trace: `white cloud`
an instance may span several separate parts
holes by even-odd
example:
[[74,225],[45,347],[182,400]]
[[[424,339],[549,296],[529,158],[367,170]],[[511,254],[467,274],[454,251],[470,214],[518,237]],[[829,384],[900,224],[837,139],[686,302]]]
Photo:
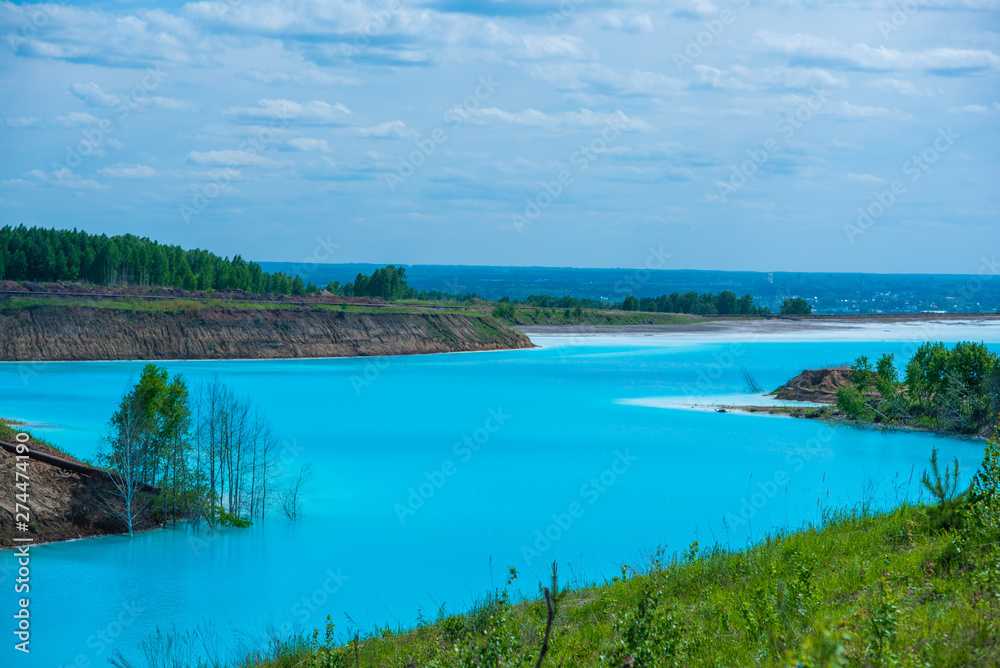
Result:
[[197,105],[167,97],[143,95],[123,98],[120,94],[106,91],[96,83],[91,82],[86,84],[77,83],[70,86],[70,91],[89,106],[99,108],[109,108],[127,105],[130,110],[141,110],[151,106],[172,111],[197,111]]
[[839,106],[840,114],[842,117],[859,119],[882,119],[905,120],[911,120],[913,116],[897,109],[891,109],[880,106],[875,106],[855,105],[846,101],[842,101]]
[[[132,15],[62,4],[32,4],[18,5],[4,1],[0,6],[0,23],[19,28],[7,34],[7,41],[17,55],[22,57],[52,59],[120,67],[131,67],[166,63],[187,64],[201,57],[202,53],[212,50],[213,46],[196,32],[187,21],[162,10],[136,9]],[[20,27],[37,25],[34,17],[42,11],[46,18],[44,30],[24,31]]]
[[610,96],[615,95],[660,97],[669,95],[681,90],[684,85],[683,81],[657,73],[635,69],[630,71],[620,71],[600,63],[582,63],[570,62],[562,63],[529,64],[524,70],[530,75],[543,80],[561,90],[586,92],[597,95]]
[[752,92],[762,90],[810,90],[818,88],[848,88],[848,80],[844,77],[838,77],[823,69],[798,67],[774,67],[752,68],[740,65],[734,65],[727,71],[696,63],[692,69],[699,75],[701,82],[714,89]]
[[608,179],[612,181],[631,183],[652,183],[666,181],[693,181],[695,177],[690,169],[671,166],[650,166],[614,165],[605,170]]
[[86,112],[72,112],[68,114],[55,117],[55,122],[66,127],[78,127],[90,125],[94,125],[100,122],[100,119]]
[[625,18],[620,12],[608,12],[601,16],[599,22],[602,28],[608,30],[622,30],[632,33],[649,33],[653,32],[654,28],[652,20],[648,14],[644,13]]
[[502,47],[508,56],[516,60],[580,60],[590,57],[592,50],[582,38],[573,35],[561,34],[513,34],[492,21],[477,27],[471,34],[459,37],[463,41],[476,36],[485,45],[492,47]]
[[950,48],[937,48],[924,51],[902,51],[881,46],[873,47],[863,43],[846,44],[836,39],[803,34],[786,35],[759,29],[755,34],[755,42],[767,52],[808,61],[822,61],[865,70],[884,71],[922,70],[932,72],[958,73],[964,71],[993,70],[1000,69],[1000,57],[988,50],[981,50]]
[[305,86],[359,85],[362,81],[358,78],[324,72],[316,69],[310,69],[289,71],[272,69],[247,69],[237,74],[238,77],[271,85],[293,84]]
[[906,96],[918,96],[924,94],[911,82],[894,78],[879,78],[867,82],[868,86],[882,91],[895,93]]
[[103,91],[99,85],[93,82],[85,84],[77,83],[70,86],[70,91],[76,96],[92,107],[112,107],[119,103],[119,96]]
[[19,117],[5,117],[5,123],[7,127],[21,128],[25,128],[37,126],[40,121],[40,119],[36,117],[27,117],[21,116]]
[[973,114],[984,115],[989,113],[990,111],[989,107],[985,105],[971,104],[955,106],[947,108],[948,113],[967,114]]
[[468,111],[455,108],[454,111],[476,122],[482,123],[497,120],[514,125],[537,127],[548,129],[590,129],[608,127],[626,130],[653,131],[652,127],[642,119],[629,117],[620,110],[610,113],[602,113],[584,109],[577,112],[563,112],[548,114],[532,108],[517,112],[510,112],[496,108],[486,108]]
[[35,169],[28,171],[25,175],[31,180],[15,179],[3,183],[13,185],[44,185],[69,188],[75,190],[99,190],[107,187],[94,180],[85,178],[64,167],[51,172]]
[[683,6],[676,11],[677,14],[703,18],[708,18],[714,16],[719,13],[719,8],[710,0],[688,0],[687,6]]
[[193,151],[189,152],[187,156],[188,162],[200,165],[214,165],[235,167],[242,166],[278,166],[279,163],[251,152],[235,150],[214,150],[205,152]]
[[363,137],[375,137],[379,138],[392,137],[413,137],[418,136],[417,132],[407,127],[403,121],[398,120],[385,122],[373,127],[363,128],[358,129],[358,134]]
[[148,103],[158,108],[171,111],[197,111],[198,107],[196,104],[171,98],[155,96],[148,98]]
[[153,168],[147,165],[136,164],[135,166],[119,165],[112,167],[108,167],[98,170],[99,174],[113,178],[129,180],[140,180],[152,178],[158,174]]
[[301,137],[290,139],[286,142],[287,147],[292,150],[307,152],[329,152],[330,150],[328,143],[325,139]]
[[652,33],[654,29],[652,21],[648,14],[643,13],[630,18],[626,25],[626,30],[633,33]]
[[865,174],[846,173],[846,177],[848,181],[872,184],[877,184],[882,182],[885,180],[877,176],[865,173]]
[[302,104],[285,99],[263,99],[258,102],[258,107],[233,107],[223,113],[244,121],[279,120],[290,123],[313,125],[339,125],[344,123],[351,112],[343,105],[339,103],[332,105],[323,101],[314,101]]

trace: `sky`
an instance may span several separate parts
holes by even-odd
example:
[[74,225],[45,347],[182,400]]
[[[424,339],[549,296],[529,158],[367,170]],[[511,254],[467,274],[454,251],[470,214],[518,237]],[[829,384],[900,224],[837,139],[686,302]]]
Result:
[[1000,0],[809,1],[719,0],[481,0],[213,0],[159,3],[135,1],[58,4],[0,3],[0,222],[136,235],[261,261],[294,261],[850,272],[994,273],[1000,242],[998,173],[1000,102]]

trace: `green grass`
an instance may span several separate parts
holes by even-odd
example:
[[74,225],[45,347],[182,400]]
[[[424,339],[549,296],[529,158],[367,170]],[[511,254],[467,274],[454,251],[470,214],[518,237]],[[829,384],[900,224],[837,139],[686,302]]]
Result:
[[[636,668],[676,666],[873,667],[997,666],[1000,655],[1000,498],[996,491],[998,447],[991,444],[986,451],[992,454],[992,492],[873,514],[858,510],[828,514],[820,527],[769,536],[757,544],[735,552],[717,547],[701,552],[696,542],[681,555],[666,560],[660,550],[640,573],[624,567],[620,576],[602,584],[557,592],[550,648],[542,665],[565,668],[624,665],[631,657]],[[339,644],[331,621],[325,629],[238,664],[255,668],[329,668],[337,666],[504,667],[536,665],[549,611],[543,597],[515,602],[500,590],[461,615],[444,615],[406,631],[383,629]],[[558,591],[556,579],[547,585]]]

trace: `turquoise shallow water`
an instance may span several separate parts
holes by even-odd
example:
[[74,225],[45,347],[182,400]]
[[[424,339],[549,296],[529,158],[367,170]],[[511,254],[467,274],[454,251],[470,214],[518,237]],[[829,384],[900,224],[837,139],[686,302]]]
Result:
[[[904,342],[773,341],[738,344],[701,338],[536,338],[545,347],[523,351],[369,359],[166,363],[194,385],[215,375],[265,410],[284,440],[290,464],[311,462],[317,476],[305,491],[305,520],[294,524],[275,517],[248,529],[196,535],[182,528],[123,538],[93,539],[35,548],[32,554],[32,654],[28,659],[3,647],[3,665],[104,665],[113,647],[130,653],[158,627],[187,631],[209,622],[226,641],[251,642],[270,628],[319,629],[329,613],[341,630],[414,624],[420,614],[433,618],[441,607],[458,611],[506,580],[507,566],[517,566],[525,593],[533,593],[554,559],[567,578],[600,582],[662,545],[670,552],[685,549],[693,540],[739,547],[771,530],[820,520],[823,509],[856,504],[868,498],[883,506],[917,494],[919,474],[934,446],[972,472],[980,460],[982,444],[923,435],[830,427],[804,420],[666,409],[622,404],[621,400],[686,395],[725,395],[744,392],[741,367],[751,368],[763,386],[773,388],[805,368],[847,361],[859,354],[905,353]],[[1,413],[43,424],[33,429],[77,456],[90,456],[116,401],[142,363],[0,364]],[[11,588],[11,553],[0,553],[0,587]],[[3,619],[13,613],[12,596],[3,596]],[[960,328],[941,338],[966,338]]]

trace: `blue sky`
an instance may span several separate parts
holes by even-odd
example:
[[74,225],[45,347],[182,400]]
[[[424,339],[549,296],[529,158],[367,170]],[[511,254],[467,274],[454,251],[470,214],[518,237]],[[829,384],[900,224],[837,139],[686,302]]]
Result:
[[57,5],[0,3],[0,149],[0,222],[140,235],[259,260],[678,268],[754,270],[976,273],[998,250],[998,160],[1000,0],[813,1],[689,0],[676,2],[563,0],[279,1],[240,0],[158,3],[138,1]]

